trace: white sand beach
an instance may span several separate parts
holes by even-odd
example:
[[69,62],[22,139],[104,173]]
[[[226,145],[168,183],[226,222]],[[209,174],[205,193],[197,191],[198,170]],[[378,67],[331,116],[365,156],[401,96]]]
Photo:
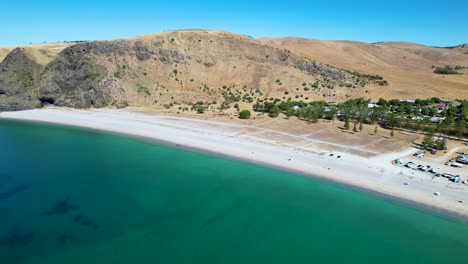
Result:
[[[432,174],[414,170],[392,164],[393,159],[406,158],[415,152],[415,148],[407,147],[398,151],[367,157],[356,155],[339,148],[339,142],[321,142],[312,138],[297,145],[270,135],[279,134],[287,138],[288,134],[270,130],[265,133],[257,133],[261,128],[237,122],[224,122],[158,114],[146,114],[139,111],[106,109],[92,110],[80,110],[57,108],[48,108],[24,111],[0,113],[0,118],[14,119],[53,123],[109,131],[164,141],[182,146],[220,154],[249,161],[318,177],[373,191],[419,204],[466,218],[468,218],[468,185],[453,183],[442,177],[432,177]],[[468,179],[467,168],[457,170],[463,180]],[[321,144],[328,144],[332,148],[320,148]],[[317,142],[315,147],[303,147]],[[435,196],[434,192],[439,192],[440,196]]]

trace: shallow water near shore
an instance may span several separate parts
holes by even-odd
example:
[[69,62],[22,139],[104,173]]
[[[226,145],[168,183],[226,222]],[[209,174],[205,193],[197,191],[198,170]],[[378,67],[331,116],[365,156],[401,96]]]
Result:
[[96,131],[27,122],[0,120],[0,263],[260,263],[462,263],[466,258],[468,230],[466,223],[436,214],[424,209],[311,177],[307,177],[240,161]]

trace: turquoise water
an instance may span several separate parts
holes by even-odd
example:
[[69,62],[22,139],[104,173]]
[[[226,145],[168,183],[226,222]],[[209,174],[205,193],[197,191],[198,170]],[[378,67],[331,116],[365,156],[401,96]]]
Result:
[[41,124],[0,120],[0,263],[202,263],[466,263],[468,250],[468,228],[466,223],[443,217],[425,210],[324,181],[233,160],[100,132]]

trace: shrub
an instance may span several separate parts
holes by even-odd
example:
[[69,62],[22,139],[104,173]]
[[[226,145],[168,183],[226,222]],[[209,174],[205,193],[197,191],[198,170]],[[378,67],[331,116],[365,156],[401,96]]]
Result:
[[448,66],[442,67],[437,67],[434,71],[434,73],[439,74],[458,74],[458,72],[451,67],[447,65]]
[[251,112],[248,110],[242,110],[241,112],[240,110],[239,117],[241,119],[249,119],[251,116]]
[[140,93],[145,93],[147,95],[151,95],[151,93],[148,88],[140,84],[138,84],[137,87],[137,92]]
[[377,84],[381,86],[387,86],[388,85],[388,81],[387,80],[383,80],[381,81],[377,81]]
[[197,113],[202,114],[204,113],[206,109],[204,109],[206,108],[202,106],[198,106],[197,109]]
[[270,117],[277,117],[279,115],[280,111],[279,107],[276,105],[272,106],[269,110],[268,113]]

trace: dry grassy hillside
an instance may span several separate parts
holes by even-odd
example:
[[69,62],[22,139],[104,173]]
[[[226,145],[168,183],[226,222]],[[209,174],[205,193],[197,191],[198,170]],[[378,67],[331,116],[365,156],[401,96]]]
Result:
[[11,49],[9,48],[4,47],[0,47],[0,63],[7,55],[7,54],[11,52]]
[[441,97],[449,99],[467,98],[468,80],[468,68],[463,68],[460,75],[436,75],[432,66],[457,65],[468,66],[468,56],[454,49],[431,48],[414,44],[398,42],[373,44],[345,41],[322,41],[293,38],[263,39],[257,40],[242,35],[221,31],[197,30],[182,30],[116,40],[33,45],[16,48],[0,48],[0,110],[19,110],[39,107],[45,104],[82,108],[111,106],[122,107],[126,106],[164,108],[180,111],[192,110],[202,106],[209,110],[223,113],[234,111],[234,107],[251,109],[256,101],[344,101],[351,98],[414,98]]
[[[144,105],[167,104],[173,102],[220,101],[224,100],[222,95],[227,89],[262,99],[272,97],[284,99],[311,100],[323,99],[330,100],[344,100],[348,98],[364,95],[365,89],[359,86],[353,89],[340,87],[346,80],[351,81],[352,76],[311,60],[305,60],[299,56],[283,50],[262,45],[256,40],[244,36],[222,31],[185,30],[158,34],[149,35],[126,39],[134,45],[140,45],[148,53],[150,58],[139,58],[130,54],[111,58],[107,55],[100,58],[100,63],[105,64],[108,69],[114,69],[114,75],[119,77],[113,82],[115,89],[112,90],[113,97],[130,102],[134,105]],[[301,63],[317,63],[318,69],[309,69],[316,72],[308,72],[305,68],[300,66]],[[310,86],[318,81],[322,84],[320,88],[314,90]],[[141,96],[144,89],[148,96]],[[120,77],[121,72],[126,74]],[[329,86],[334,88],[323,87]]]
[[449,49],[457,51],[463,54],[468,55],[468,44],[463,44],[458,46],[445,48],[448,49]]
[[468,98],[468,69],[461,70],[462,75],[442,75],[434,74],[433,66],[458,65],[468,67],[468,55],[462,54],[458,51],[453,49],[433,48],[415,44],[400,42],[393,42],[372,44],[348,41],[328,41],[294,38],[267,38],[258,40],[262,43],[296,52],[308,58],[313,59],[345,69],[350,69],[361,72],[381,75],[391,84],[384,89],[378,88],[369,89],[369,96],[375,99],[380,97],[389,98],[424,98],[436,96],[450,99],[463,98]]
[[[60,53],[64,49],[74,44],[75,43],[51,43],[49,44],[36,44],[32,45],[20,46],[20,47],[25,49],[39,64],[44,65],[48,63]],[[0,62],[14,49],[17,47],[0,47]]]
[[[149,107],[162,107],[178,109],[186,109],[197,103],[215,111],[224,111],[230,103],[230,110],[236,104],[249,108],[258,100],[301,100],[308,101],[317,100],[340,101],[365,95],[367,90],[377,82],[369,77],[357,77],[347,72],[314,60],[308,59],[286,50],[262,44],[257,40],[244,36],[221,31],[183,30],[123,39],[77,43],[65,48],[59,54],[46,53],[63,47],[47,47],[50,49],[26,47],[15,49],[1,63],[0,81],[2,94],[0,105],[4,109],[19,109],[46,102],[61,106],[82,107],[126,106]],[[21,70],[25,64],[30,66],[28,71]],[[28,104],[22,104],[27,97]]]

